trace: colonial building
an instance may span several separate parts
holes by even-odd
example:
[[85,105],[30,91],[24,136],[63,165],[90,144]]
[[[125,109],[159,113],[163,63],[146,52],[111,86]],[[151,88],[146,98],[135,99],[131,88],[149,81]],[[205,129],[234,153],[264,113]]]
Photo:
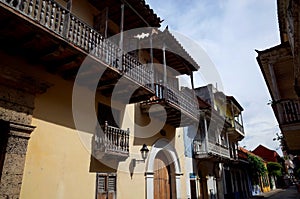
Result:
[[190,186],[190,198],[210,198],[214,197],[219,199],[226,198],[247,198],[241,195],[249,191],[249,186],[243,186],[246,179],[242,173],[236,169],[236,163],[238,163],[238,142],[244,138],[244,134],[243,123],[241,114],[243,109],[234,97],[225,95],[224,93],[219,91],[210,84],[203,87],[195,88],[195,92],[198,98],[201,116],[199,126],[190,126],[185,129],[186,165],[187,172],[191,173],[188,185]]
[[300,28],[299,24],[300,8],[299,1],[295,0],[277,0],[277,7],[280,37],[281,43],[271,48],[261,51],[257,51],[258,55],[257,60],[262,72],[272,99],[271,104],[283,135],[283,140],[282,144],[289,153],[298,154],[300,153],[300,144],[298,140],[300,139],[299,113],[300,79],[300,68],[299,70],[300,62],[300,45],[299,34]]
[[[0,162],[0,198],[157,198],[186,198],[187,192],[184,156],[183,134],[183,127],[198,123],[200,113],[197,99],[192,89],[181,88],[177,77],[181,75],[189,75],[193,86],[192,73],[200,68],[168,30],[158,31],[161,20],[143,0],[111,0],[107,1],[83,0],[27,0],[0,0],[1,47],[0,102],[1,155]],[[214,143],[209,150],[227,159],[236,153],[235,143],[228,140],[230,136],[219,131],[218,144]]]
[[262,158],[266,161],[269,162],[281,162],[282,160],[282,159],[276,151],[269,149],[266,147],[262,145],[260,145],[256,147],[252,152],[253,153],[256,155],[260,156]]
[[249,160],[248,156],[250,155],[257,158],[262,161],[263,164],[266,170],[267,170],[267,162],[265,161],[260,157],[249,151],[244,148],[240,147],[238,151],[239,160],[239,164],[240,163],[238,168],[239,172],[243,174],[246,178],[245,185],[249,187],[250,187],[249,192],[245,192],[244,194],[253,195],[259,195],[263,192],[268,192],[271,190],[268,172],[267,171],[263,173],[258,175],[253,174],[253,170],[251,169],[251,165],[249,164]]

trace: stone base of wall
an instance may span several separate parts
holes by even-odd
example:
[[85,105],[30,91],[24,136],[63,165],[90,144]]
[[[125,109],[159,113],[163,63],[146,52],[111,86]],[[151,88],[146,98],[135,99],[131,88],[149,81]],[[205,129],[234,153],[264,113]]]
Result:
[[31,122],[35,95],[19,90],[0,85],[0,136],[2,140],[0,149],[1,147],[2,158],[0,166],[1,166],[0,171],[2,170],[0,180],[0,199],[4,198],[6,199],[15,198],[19,198],[22,182],[23,173],[26,154],[28,141],[31,133],[34,129],[34,127],[30,126]]
[[[19,198],[21,188],[24,166],[25,160],[28,141],[31,132],[33,131],[34,127],[26,125],[19,124],[13,123],[9,123],[9,131],[7,135],[8,137],[6,145],[2,171],[0,181],[0,199],[5,198],[5,199],[10,198]],[[0,132],[1,134],[5,132]]]

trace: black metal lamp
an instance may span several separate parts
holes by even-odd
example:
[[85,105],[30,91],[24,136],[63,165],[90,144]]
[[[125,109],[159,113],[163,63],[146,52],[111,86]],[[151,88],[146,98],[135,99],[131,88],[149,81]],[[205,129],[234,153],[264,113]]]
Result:
[[142,149],[141,147],[140,151],[142,155],[143,160],[145,161],[145,159],[146,159],[148,155],[149,149],[148,149],[146,144],[143,144]]

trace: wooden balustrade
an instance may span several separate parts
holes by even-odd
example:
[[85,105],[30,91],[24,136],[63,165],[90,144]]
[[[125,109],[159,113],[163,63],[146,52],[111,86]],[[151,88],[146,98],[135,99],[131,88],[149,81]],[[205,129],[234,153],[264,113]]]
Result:
[[237,130],[244,135],[244,129],[243,125],[239,123],[239,122],[235,120],[234,123],[236,131]]
[[228,147],[227,147],[220,145],[217,144],[212,142],[208,142],[208,149],[209,153],[212,153],[226,158],[230,158],[230,155]]
[[193,150],[195,157],[201,157],[205,158],[209,156],[209,154],[211,154],[226,158],[230,158],[230,155],[229,148],[225,146],[220,145],[215,142],[208,140],[207,142],[204,140],[194,140],[193,143]]
[[111,126],[109,126],[107,121],[106,121],[103,127],[101,132],[97,131],[95,138],[95,147],[97,147],[93,150],[98,150],[106,153],[110,153],[124,155],[129,155],[129,129],[125,130]]
[[146,66],[137,61],[136,58],[135,58],[129,54],[123,54],[123,60],[122,58],[123,63],[122,64],[122,71],[130,77],[139,81],[143,85],[144,85],[149,88],[151,88],[152,82],[153,72],[147,69]]
[[286,100],[281,100],[277,102],[272,105],[274,110],[277,115],[279,119],[280,124],[288,124],[299,123],[300,121],[300,103],[299,99],[284,99]]
[[64,26],[66,26],[65,21],[68,11],[54,1],[38,0],[0,0],[0,2],[2,2],[20,12],[24,15],[34,20],[45,27],[46,27],[52,31],[56,32],[57,34],[61,35],[63,34]]
[[46,28],[55,33],[64,39],[85,51],[86,52],[105,63],[111,67],[118,69],[118,71],[131,79],[141,85],[147,86],[151,90],[150,83],[152,79],[153,73],[136,59],[128,54],[124,54],[116,44],[106,39],[98,32],[74,15],[68,10],[52,0],[0,0],[3,3],[16,10]]
[[192,116],[197,119],[200,115],[199,106],[198,108],[198,103],[192,92],[178,91],[180,90],[173,89],[169,87],[164,87],[163,85],[159,84],[155,84],[154,86],[154,90],[157,98],[168,100],[166,101],[173,104],[176,106]]

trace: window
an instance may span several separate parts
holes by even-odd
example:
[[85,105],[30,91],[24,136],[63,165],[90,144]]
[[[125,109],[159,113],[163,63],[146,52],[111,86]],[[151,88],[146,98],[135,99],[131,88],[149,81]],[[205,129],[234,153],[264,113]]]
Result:
[[116,174],[114,173],[98,173],[97,176],[96,199],[115,199],[116,197]]

